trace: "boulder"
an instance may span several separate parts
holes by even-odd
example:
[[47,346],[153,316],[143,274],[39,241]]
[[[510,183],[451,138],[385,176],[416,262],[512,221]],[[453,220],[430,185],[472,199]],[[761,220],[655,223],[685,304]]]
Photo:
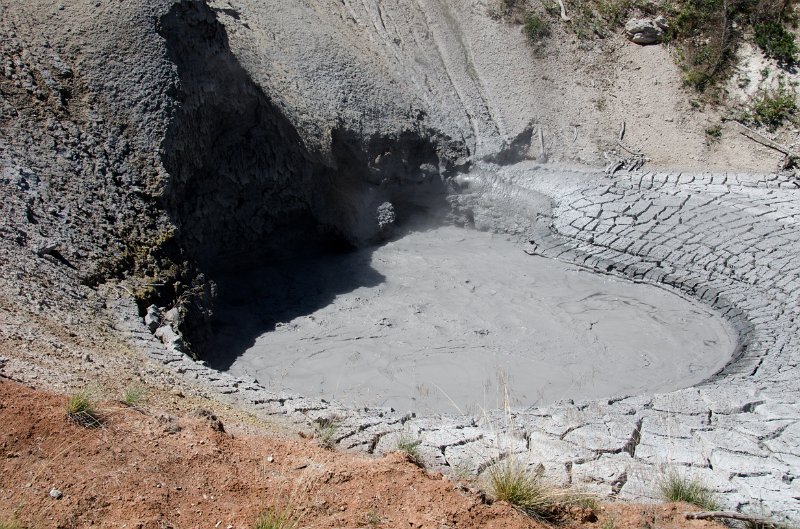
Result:
[[625,32],[628,39],[637,44],[644,45],[658,44],[663,41],[664,30],[667,28],[666,20],[660,16],[655,18],[635,18],[628,21],[625,26]]

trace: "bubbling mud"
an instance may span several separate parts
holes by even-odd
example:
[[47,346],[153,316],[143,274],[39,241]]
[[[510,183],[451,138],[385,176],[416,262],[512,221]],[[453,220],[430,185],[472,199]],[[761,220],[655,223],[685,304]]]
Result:
[[379,247],[352,253],[296,260],[223,281],[224,300],[220,307],[213,365],[247,379],[256,379],[273,390],[286,390],[355,405],[387,406],[420,412],[474,413],[508,404],[517,407],[537,406],[564,399],[583,400],[668,391],[695,385],[721,369],[731,358],[737,339],[730,326],[709,308],[666,289],[599,274],[553,260],[528,255],[508,237],[453,227],[441,227],[412,233]]

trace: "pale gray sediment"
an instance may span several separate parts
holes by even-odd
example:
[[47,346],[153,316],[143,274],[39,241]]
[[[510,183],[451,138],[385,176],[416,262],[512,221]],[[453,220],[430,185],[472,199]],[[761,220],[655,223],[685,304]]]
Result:
[[270,390],[290,390],[312,397],[333,399],[350,406],[388,406],[404,412],[480,415],[482,409],[539,406],[562,400],[582,400],[675,390],[701,382],[726,365],[736,349],[738,337],[725,320],[703,305],[656,286],[600,274],[553,259],[524,254],[525,240],[512,235],[487,233],[448,225],[415,229],[383,245],[340,254],[293,260],[222,278],[215,310],[215,338],[210,346],[210,365],[244,379],[257,379]]
[[[797,184],[790,177],[728,174],[618,173],[612,177],[590,172],[546,170],[529,163],[503,168],[479,166],[464,184],[464,193],[455,198],[456,210],[469,209],[477,227],[531,235],[528,253],[565,261],[600,272],[674,288],[716,309],[735,327],[741,343],[736,355],[720,372],[698,386],[668,393],[576,402],[561,402],[542,408],[487,412],[478,419],[453,415],[417,416],[379,408],[349,408],[336,403],[283,392],[274,392],[195,362],[179,352],[164,349],[144,328],[133,306],[120,308],[126,315],[124,324],[140,346],[190,379],[195,379],[239,405],[262,414],[285,414],[303,423],[336,416],[341,422],[336,446],[373,453],[391,450],[400,431],[419,438],[426,465],[479,471],[492,462],[512,454],[534,466],[543,464],[548,477],[621,499],[658,500],[657,476],[672,469],[700,478],[718,494],[726,507],[800,521],[800,410],[797,365],[800,348],[798,341],[800,221]],[[553,202],[552,218],[525,223],[525,205],[544,197]]]

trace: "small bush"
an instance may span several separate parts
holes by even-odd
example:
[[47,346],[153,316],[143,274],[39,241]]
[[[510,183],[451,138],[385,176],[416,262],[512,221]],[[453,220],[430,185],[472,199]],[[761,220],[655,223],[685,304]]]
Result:
[[270,508],[260,514],[255,523],[254,529],[297,529],[299,526],[299,519],[291,508],[285,508],[281,510]]
[[419,448],[422,440],[413,438],[408,433],[404,433],[399,436],[396,445],[396,450],[405,454],[408,460],[418,466],[422,467],[423,465]]
[[752,108],[752,120],[756,123],[766,126],[769,130],[774,130],[795,114],[797,110],[796,100],[796,96],[793,90],[782,85],[774,91],[763,91],[760,95],[754,102]]
[[539,45],[544,39],[550,35],[550,30],[549,23],[534,13],[529,13],[526,18],[524,28],[524,32],[529,42],[533,45]]
[[145,395],[145,391],[140,387],[133,386],[125,389],[121,398],[121,402],[127,406],[131,407],[135,407],[141,402]]
[[789,65],[794,64],[797,58],[798,50],[793,34],[786,29],[783,23],[774,20],[754,25],[754,39],[756,43],[763,51],[766,56],[777,60],[780,64]]
[[719,510],[720,506],[715,496],[715,494],[697,479],[691,479],[673,472],[663,477],[659,485],[660,492],[664,500],[672,502],[684,502],[692,504],[705,510],[712,511]]
[[68,420],[85,427],[95,427],[100,425],[100,419],[90,395],[87,391],[81,391],[69,397],[66,407],[66,413]]

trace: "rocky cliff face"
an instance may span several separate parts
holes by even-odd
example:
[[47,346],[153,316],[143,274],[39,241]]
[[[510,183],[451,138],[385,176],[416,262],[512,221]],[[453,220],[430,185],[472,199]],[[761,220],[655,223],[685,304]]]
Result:
[[92,287],[110,278],[128,276],[142,308],[152,302],[181,305],[184,332],[200,344],[213,302],[213,285],[208,272],[329,244],[363,245],[384,237],[391,221],[407,219],[415,210],[444,206],[449,176],[466,164],[475,146],[459,132],[459,123],[442,119],[442,109],[425,101],[375,49],[371,33],[359,34],[344,13],[320,12],[319,6],[243,3],[241,10],[204,1],[154,1],[127,3],[122,9],[96,2],[73,2],[55,6],[45,2],[4,5],[2,161],[5,225],[8,273],[25,261],[33,278],[51,277]]

